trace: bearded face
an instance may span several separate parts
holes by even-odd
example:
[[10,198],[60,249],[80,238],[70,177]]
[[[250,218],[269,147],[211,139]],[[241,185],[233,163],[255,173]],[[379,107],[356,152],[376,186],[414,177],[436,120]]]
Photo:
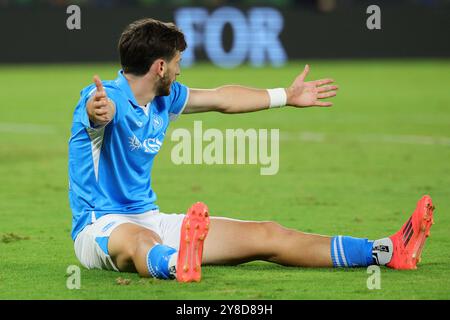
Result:
[[175,79],[172,80],[171,77],[170,78],[167,72],[159,81],[156,93],[157,96],[168,96],[170,93],[171,84]]
[[161,77],[158,83],[156,94],[156,95],[161,96],[167,96],[170,94],[170,90],[172,83],[176,80],[176,76],[180,74],[180,68],[179,64],[181,59],[181,55],[178,51],[173,59],[166,64],[167,69],[166,72],[163,77]]

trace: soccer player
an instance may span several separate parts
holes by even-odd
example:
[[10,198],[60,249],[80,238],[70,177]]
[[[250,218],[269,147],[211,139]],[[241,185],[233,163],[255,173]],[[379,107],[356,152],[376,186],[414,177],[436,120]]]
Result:
[[258,89],[232,85],[211,89],[193,89],[177,82],[176,78],[180,73],[180,58],[186,44],[183,34],[175,25],[151,19],[143,19],[130,24],[121,35],[118,46],[122,68],[114,81],[102,81],[94,75],[94,83],[83,89],[74,113],[69,149],[69,199],[73,214],[72,236],[76,255],[82,265],[86,267],[138,273],[142,276],[163,279],[176,279],[182,282],[201,281],[201,264],[237,264],[254,260],[264,260],[284,265],[308,267],[360,267],[376,264],[398,269],[415,269],[433,221],[433,205],[430,196],[425,196],[419,201],[413,214],[396,234],[373,241],[345,236],[331,237],[306,233],[286,228],[275,222],[244,221],[219,217],[210,217],[207,206],[198,201],[184,214],[166,214],[159,211],[155,194],[151,187],[151,172],[154,159],[163,142],[168,125],[181,114],[215,111],[223,113],[237,113],[252,112],[287,105],[294,107],[329,107],[333,104],[322,99],[334,97],[338,88],[331,79],[305,81],[309,71],[308,64],[288,88]]

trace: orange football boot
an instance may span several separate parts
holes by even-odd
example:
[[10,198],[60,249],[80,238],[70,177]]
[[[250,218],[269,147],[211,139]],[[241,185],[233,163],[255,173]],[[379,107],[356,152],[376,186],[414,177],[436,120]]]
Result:
[[176,279],[180,282],[199,282],[201,279],[201,267],[204,241],[207,235],[209,228],[209,217],[208,208],[203,202],[198,202],[190,207],[183,221],[181,229],[180,242],[176,270]]
[[426,239],[430,234],[430,227],[434,224],[433,217],[433,212],[435,208],[432,203],[431,196],[425,195],[418,201],[416,209],[409,219],[402,227],[399,231],[390,237],[393,244],[393,256],[387,266],[394,269],[417,269],[417,263],[419,263],[421,259],[421,255]]

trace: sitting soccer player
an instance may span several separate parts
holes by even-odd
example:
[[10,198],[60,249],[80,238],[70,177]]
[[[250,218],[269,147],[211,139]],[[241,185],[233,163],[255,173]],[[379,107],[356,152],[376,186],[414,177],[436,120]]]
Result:
[[376,264],[398,269],[415,269],[432,222],[433,206],[430,196],[423,196],[411,217],[398,232],[392,236],[372,241],[344,236],[330,237],[305,233],[285,228],[274,222],[261,222],[245,221],[209,216],[208,208],[203,203],[197,202],[184,214],[163,214],[155,203],[156,196],[151,187],[151,172],[154,158],[162,145],[168,125],[181,114],[215,111],[226,113],[243,113],[288,105],[300,108],[313,106],[328,107],[333,104],[322,100],[336,95],[337,86],[329,79],[306,82],[309,66],[302,72],[287,89],[256,89],[233,85],[210,89],[191,89],[175,81],[180,72],[179,62],[186,43],[183,34],[172,24],[145,18],[130,24],[121,35],[119,49],[122,69],[115,80],[102,82],[96,75],[93,84],[83,89],[74,113],[69,149],[69,197],[73,215],[72,236],[77,257],[84,267],[139,273],[143,277],[151,276],[162,279],[176,279],[182,282],[201,281],[201,264],[237,264],[254,260],[264,260],[284,265],[312,267],[358,267]]

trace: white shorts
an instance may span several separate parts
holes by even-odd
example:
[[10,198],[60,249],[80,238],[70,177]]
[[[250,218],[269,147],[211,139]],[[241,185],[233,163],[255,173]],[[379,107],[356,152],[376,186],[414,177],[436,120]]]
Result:
[[89,269],[103,269],[119,271],[110,258],[107,247],[109,237],[112,231],[118,226],[124,223],[133,223],[149,229],[159,235],[162,240],[162,244],[172,247],[178,250],[179,246],[181,227],[185,214],[167,214],[161,213],[157,210],[153,210],[142,214],[108,214],[101,217],[93,223],[86,226],[77,236],[74,243],[75,253],[78,259],[83,266]]

